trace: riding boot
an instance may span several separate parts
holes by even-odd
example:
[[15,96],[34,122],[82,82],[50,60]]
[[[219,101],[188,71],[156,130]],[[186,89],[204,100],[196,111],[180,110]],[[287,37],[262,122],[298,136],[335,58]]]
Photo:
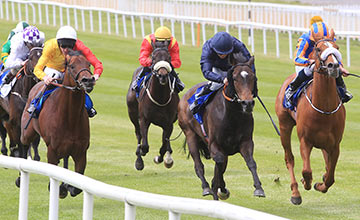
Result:
[[291,99],[292,97],[295,93],[301,84],[305,81],[311,78],[311,77],[305,75],[305,74],[304,70],[301,70],[293,81],[290,83],[288,88],[285,92],[285,97],[287,102],[291,102]]
[[210,82],[204,86],[200,91],[198,94],[196,94],[194,102],[189,106],[190,111],[194,114],[198,112],[201,106],[202,106],[206,103],[198,103],[198,99],[203,96],[208,94],[213,91],[211,89],[212,82]]
[[142,69],[142,72],[141,70],[140,75],[139,73],[134,81],[133,81],[131,86],[132,90],[137,91],[135,92],[139,92],[140,86],[138,84],[139,80],[143,77],[144,77],[146,73],[151,72],[151,68],[149,67],[144,66]]
[[36,110],[36,106],[35,106],[38,102],[37,100],[41,98],[42,92],[43,91],[39,91],[38,93],[31,102],[27,110],[28,113],[31,114]]
[[345,103],[349,101],[353,98],[353,96],[346,88],[346,86],[343,79],[341,75],[337,78],[336,79],[336,84],[339,89],[338,92],[339,90],[340,96],[341,98],[343,103]]
[[94,109],[92,100],[91,100],[90,96],[86,93],[85,94],[85,107],[87,111],[88,115],[90,118],[94,117],[97,113],[98,112]]
[[170,74],[175,77],[175,91],[178,93],[182,91],[183,91],[183,90],[185,87],[184,83],[181,81],[177,73],[173,70],[172,70]]

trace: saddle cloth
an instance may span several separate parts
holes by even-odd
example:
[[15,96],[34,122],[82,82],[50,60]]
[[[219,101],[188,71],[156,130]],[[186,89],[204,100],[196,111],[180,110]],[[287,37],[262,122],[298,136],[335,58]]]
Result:
[[194,114],[193,115],[196,120],[201,124],[203,124],[203,115],[205,107],[208,102],[208,101],[217,90],[216,91],[212,91],[202,96],[197,96],[206,84],[198,88],[197,89],[196,91],[187,101],[189,105],[189,106],[195,102],[195,101],[198,103],[195,103],[199,106],[199,110]]

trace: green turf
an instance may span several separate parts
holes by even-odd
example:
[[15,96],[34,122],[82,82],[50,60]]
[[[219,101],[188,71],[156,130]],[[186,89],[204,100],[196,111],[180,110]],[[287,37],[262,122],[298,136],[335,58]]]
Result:
[[[151,126],[149,133],[150,152],[144,157],[145,167],[143,171],[136,171],[134,167],[136,144],[134,129],[128,117],[125,97],[132,73],[139,65],[138,60],[141,38],[134,39],[115,35],[87,33],[79,31],[78,36],[97,56],[104,63],[104,72],[91,95],[99,114],[91,120],[91,143],[88,153],[88,161],[85,175],[106,183],[143,191],[182,197],[202,198],[201,182],[195,174],[192,161],[181,149],[184,138],[182,134],[178,140],[172,142],[173,149],[174,167],[168,170],[162,165],[156,165],[152,161],[159,151],[161,131],[157,126]],[[255,142],[255,151],[254,156],[258,166],[258,173],[266,194],[266,198],[254,198],[252,177],[240,155],[230,156],[225,178],[226,184],[231,193],[228,203],[234,204],[293,219],[359,219],[360,214],[359,165],[360,151],[358,146],[360,127],[360,118],[358,114],[360,92],[358,79],[349,77],[344,80],[355,97],[347,106],[347,121],[335,177],[336,182],[325,195],[314,190],[306,191],[300,187],[304,204],[297,206],[292,205],[289,200],[291,195],[289,175],[284,162],[284,154],[278,137],[261,105],[257,102],[254,110],[255,126],[254,136]],[[275,97],[282,82],[294,69],[293,63],[288,57],[288,34],[280,34],[281,50],[281,57],[275,59],[274,34],[268,31],[268,57],[262,54],[262,32],[258,32],[255,41],[255,51],[257,74],[259,81],[259,93],[276,122],[274,110]],[[0,219],[10,220],[17,218],[19,190],[14,183],[18,174],[16,170],[0,169],[0,176]],[[30,178],[29,209],[29,219],[48,219],[48,207],[49,193],[47,189],[49,178],[32,174]],[[180,45],[181,49],[180,54],[183,64],[179,70],[180,76],[188,88],[204,80],[199,65],[201,48]],[[95,197],[94,202],[94,219],[124,219],[124,203]],[[69,197],[60,201],[59,219],[80,219],[82,215],[82,194],[75,198]],[[320,150],[314,149],[311,156],[314,181],[320,181],[324,171],[324,163]],[[137,219],[168,219],[168,212],[137,207]],[[295,169],[297,180],[301,179],[302,162],[299,153],[299,145],[295,133],[293,139],[293,149],[296,165]],[[358,41],[352,41],[351,55],[352,61],[351,72],[360,73],[360,64],[355,62],[360,58]],[[4,39],[16,23],[0,20],[0,39]],[[204,161],[207,181],[211,181],[214,164],[212,160]],[[45,26],[39,26],[40,30],[45,31],[47,40],[55,36],[56,28]],[[46,148],[42,141],[40,148],[41,161],[46,162]],[[205,217],[182,215],[182,219],[210,219]],[[338,41],[345,60],[345,45],[343,41]],[[173,137],[180,133],[180,128],[176,125],[173,133]],[[70,166],[72,170],[73,162]]]

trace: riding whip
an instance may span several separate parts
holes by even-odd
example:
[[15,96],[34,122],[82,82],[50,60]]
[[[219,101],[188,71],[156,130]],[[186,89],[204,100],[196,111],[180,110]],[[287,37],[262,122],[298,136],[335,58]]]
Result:
[[268,115],[272,123],[274,128],[279,136],[280,136],[280,133],[276,125],[267,109],[259,96],[258,95],[256,96],[263,107]]
[[360,78],[360,75],[355,74],[351,73],[348,73],[348,75],[358,77],[356,78]]

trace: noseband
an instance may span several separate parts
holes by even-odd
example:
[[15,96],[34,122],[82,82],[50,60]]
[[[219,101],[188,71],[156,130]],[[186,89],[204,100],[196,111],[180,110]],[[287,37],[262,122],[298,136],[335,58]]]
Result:
[[337,62],[341,61],[342,58],[340,53],[337,49],[333,47],[329,47],[323,51],[320,51],[320,48],[318,48],[318,44],[321,42],[334,42],[334,40],[328,39],[323,39],[316,42],[315,45],[316,58],[319,59],[320,62],[320,66],[317,72],[320,73],[325,73],[330,71],[328,66],[324,64],[326,63],[325,62],[330,55],[334,55],[335,58]]

